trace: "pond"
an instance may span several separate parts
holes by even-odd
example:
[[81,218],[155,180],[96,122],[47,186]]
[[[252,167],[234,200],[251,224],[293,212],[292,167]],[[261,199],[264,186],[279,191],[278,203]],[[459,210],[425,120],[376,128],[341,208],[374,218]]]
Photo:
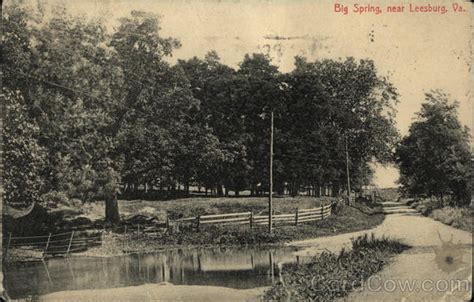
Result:
[[136,254],[124,256],[105,258],[59,258],[27,263],[4,263],[5,286],[10,298],[15,299],[33,297],[59,291],[114,288],[139,285],[147,283],[156,283],[167,282],[177,285],[202,285],[228,287],[239,289],[247,289],[271,285],[278,277],[278,263],[306,262],[309,258],[303,258],[293,255],[297,248],[287,247],[278,248],[214,248],[182,249],[146,254]]

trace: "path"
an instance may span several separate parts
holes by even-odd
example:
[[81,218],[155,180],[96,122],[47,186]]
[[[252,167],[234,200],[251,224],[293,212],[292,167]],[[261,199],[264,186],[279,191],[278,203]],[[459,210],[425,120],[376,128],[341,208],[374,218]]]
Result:
[[472,233],[453,228],[426,217],[421,216],[406,206],[396,206],[392,203],[383,209],[389,214],[381,225],[369,231],[365,231],[297,242],[291,244],[303,248],[298,253],[302,255],[311,255],[316,254],[326,249],[336,252],[343,247],[350,248],[350,238],[366,233],[373,233],[377,236],[388,236],[401,239],[413,247],[399,256],[381,272],[370,280],[363,289],[353,293],[343,301],[463,301],[470,297],[472,286]]
[[[294,242],[289,245],[301,247],[296,255],[315,255],[324,250],[339,252],[342,247],[350,248],[350,238],[367,233],[373,233],[377,236],[388,236],[401,239],[413,248],[399,255],[383,270],[372,278],[370,285],[353,293],[342,301],[463,301],[471,294],[463,287],[468,279],[467,287],[472,288],[471,250],[472,244],[472,234],[467,232],[450,227],[418,214],[406,206],[386,202],[384,210],[388,215],[382,224],[371,230]],[[41,301],[72,301],[68,298],[74,297],[73,301],[104,301],[111,297],[124,301],[131,297],[139,297],[141,301],[184,301],[188,300],[207,301],[258,301],[265,288],[259,288],[248,290],[240,290],[218,287],[196,286],[180,286],[149,284],[141,286],[114,289],[79,291],[69,291],[54,293],[41,297]],[[415,282],[412,290],[402,290],[403,285],[399,284],[404,281]]]

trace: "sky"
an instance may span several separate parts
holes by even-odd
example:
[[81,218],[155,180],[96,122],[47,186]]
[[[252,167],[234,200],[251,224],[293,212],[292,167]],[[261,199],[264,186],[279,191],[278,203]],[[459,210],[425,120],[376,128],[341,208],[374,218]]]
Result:
[[[448,9],[448,13],[410,13],[410,1],[373,1],[357,2],[362,6],[378,4],[383,11],[379,15],[369,12],[360,14],[353,11],[355,1],[333,1],[285,0],[273,1],[203,0],[199,1],[129,0],[84,0],[78,1],[38,0],[48,5],[61,2],[75,14],[84,14],[91,17],[102,16],[113,27],[119,17],[126,16],[132,10],[141,10],[162,14],[162,35],[171,36],[180,40],[183,46],[174,52],[172,60],[189,58],[194,56],[203,57],[209,50],[216,50],[223,63],[237,68],[246,53],[265,53],[271,56],[273,62],[283,72],[292,71],[295,55],[306,56],[310,61],[327,58],[336,59],[352,56],[357,59],[373,59],[381,76],[387,76],[398,89],[400,94],[397,119],[397,127],[402,135],[407,134],[409,126],[424,99],[424,93],[434,89],[441,89],[460,103],[460,121],[471,128],[472,122],[472,110],[470,90],[470,2],[457,1],[464,8],[465,12],[453,12],[452,1],[411,1],[418,4],[443,5]],[[399,172],[393,167],[377,166],[374,183],[382,188],[394,186]],[[386,13],[386,7],[392,5],[404,5],[404,13]],[[348,14],[335,12],[335,4],[341,4],[349,8]]]

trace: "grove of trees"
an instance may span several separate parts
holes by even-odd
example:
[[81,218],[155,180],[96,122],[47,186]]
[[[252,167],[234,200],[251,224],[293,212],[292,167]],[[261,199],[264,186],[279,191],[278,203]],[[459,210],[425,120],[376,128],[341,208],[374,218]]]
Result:
[[12,204],[30,204],[39,200],[45,193],[58,192],[83,201],[106,200],[106,220],[116,223],[119,219],[117,203],[118,194],[132,194],[142,187],[168,194],[198,186],[220,195],[248,190],[256,196],[268,192],[269,113],[273,110],[275,117],[275,192],[297,194],[302,188],[313,187],[312,194],[319,194],[319,187],[328,186],[337,194],[346,188],[346,147],[348,152],[351,184],[357,190],[372,177],[371,162],[390,162],[399,137],[394,125],[395,109],[398,93],[387,78],[379,75],[373,61],[368,59],[322,60],[310,62],[303,57],[295,57],[295,69],[288,73],[281,73],[266,55],[246,54],[236,69],[221,63],[217,53],[211,50],[204,58],[195,58],[169,63],[174,50],[181,46],[177,39],[161,36],[159,16],[151,13],[133,11],[126,17],[119,19],[117,28],[109,29],[103,20],[70,15],[64,8],[58,7],[52,17],[46,18],[41,8],[32,11],[12,4],[4,8],[2,21],[4,25],[2,62],[4,107],[5,111],[3,145],[5,202]]
[[408,135],[404,137],[396,151],[396,159],[400,169],[400,183],[404,192],[409,196],[422,197],[434,197],[442,202],[459,205],[469,205],[471,196],[471,155],[469,146],[470,136],[468,128],[461,125],[457,113],[458,103],[449,101],[448,96],[440,91],[433,91],[425,95],[425,101],[417,115],[417,120],[410,126]]

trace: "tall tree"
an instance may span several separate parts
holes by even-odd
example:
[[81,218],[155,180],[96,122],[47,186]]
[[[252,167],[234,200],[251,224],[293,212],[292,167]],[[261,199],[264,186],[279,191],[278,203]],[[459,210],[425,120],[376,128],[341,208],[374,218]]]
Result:
[[346,173],[345,149],[347,144],[350,162],[351,179],[359,189],[372,173],[367,164],[372,161],[390,162],[394,146],[398,139],[398,134],[394,125],[395,107],[398,94],[388,79],[379,75],[372,61],[368,60],[355,61],[352,57],[342,61],[327,60],[308,62],[305,58],[297,57],[295,63],[296,67],[287,80],[291,88],[282,129],[288,143],[281,146],[281,155],[284,161],[284,173],[290,183],[297,187],[301,185],[326,186],[332,185],[335,192],[345,185]]
[[400,183],[405,193],[414,196],[432,196],[444,201],[448,200],[452,203],[463,204],[469,204],[470,198],[470,157],[469,142],[470,136],[468,128],[461,125],[458,118],[457,110],[458,102],[450,102],[446,94],[438,90],[425,94],[425,101],[417,115],[417,120],[410,126],[408,135],[404,137],[396,151],[396,157],[400,170]]
[[46,150],[38,144],[39,132],[39,127],[32,121],[27,118],[28,112],[23,98],[19,92],[14,92],[4,89],[2,95],[4,109],[3,130],[2,134],[3,138],[2,147],[4,162],[3,187],[5,191],[5,202],[10,205],[17,206],[27,206],[38,201],[41,194],[44,190],[43,185],[43,180],[41,176],[41,170],[44,169]]

